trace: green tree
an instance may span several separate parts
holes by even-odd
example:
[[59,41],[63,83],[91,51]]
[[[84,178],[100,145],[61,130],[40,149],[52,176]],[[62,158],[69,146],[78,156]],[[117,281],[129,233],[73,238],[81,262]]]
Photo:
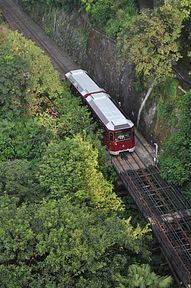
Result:
[[175,132],[171,135],[167,141],[160,159],[161,171],[162,176],[169,181],[177,185],[180,185],[187,190],[188,197],[191,197],[191,164],[191,93],[190,91],[185,94],[183,100],[182,98],[181,104],[179,108],[180,112],[179,119]]
[[148,229],[133,228],[130,223],[130,220],[121,219],[103,210],[95,210],[90,213],[89,209],[72,205],[63,199],[57,201],[53,200],[44,201],[38,204],[23,205],[17,208],[17,203],[14,197],[0,196],[0,217],[1,221],[0,234],[0,274],[1,272],[0,285],[3,287],[98,287],[116,287],[116,275],[122,273],[128,266],[138,253],[140,258],[144,249],[144,236]]
[[24,113],[27,114],[47,112],[50,107],[54,110],[54,100],[61,96],[63,89],[58,74],[54,69],[48,57],[43,54],[40,48],[34,45],[32,41],[26,40],[22,35],[17,32],[9,31],[5,27],[1,27],[0,34],[1,43],[0,48],[0,68],[2,72],[0,79],[0,109],[4,116],[9,117],[22,116]]
[[20,200],[19,201],[19,202],[28,201],[32,202],[35,201],[39,201],[44,195],[44,194],[36,178],[35,177],[35,171],[32,166],[32,165],[29,161],[25,160],[15,160],[13,161],[4,161],[0,162],[0,195],[4,195],[5,193],[11,196],[13,196]]
[[100,29],[105,32],[110,36],[115,38],[117,34],[122,28],[124,23],[129,21],[136,13],[136,9],[134,0],[118,1],[120,0],[101,0],[95,1],[87,0],[83,0],[81,1],[84,6],[87,13],[89,13],[90,17],[90,18],[96,26]]
[[135,72],[146,81],[146,84],[149,88],[141,105],[139,111],[137,118],[137,128],[139,125],[141,112],[155,85],[164,81],[173,75],[172,65],[182,57],[180,53],[180,42],[179,42],[184,22],[188,18],[190,9],[187,1],[177,1],[172,0],[168,1],[164,1],[164,5],[153,10],[145,10],[140,14],[132,18],[132,21],[127,22],[118,37],[118,44],[120,57],[124,60],[135,65]]
[[31,250],[31,244],[34,240],[34,236],[33,232],[30,227],[29,223],[31,215],[26,210],[25,204],[22,208],[17,208],[18,200],[13,197],[4,196],[0,196],[0,219],[1,223],[0,232],[0,276],[0,286],[13,288],[14,287],[27,287],[27,282],[29,279],[31,269],[29,264],[28,268],[26,264],[28,258],[33,254]]
[[[104,176],[113,181],[116,179],[116,175],[110,161],[110,157],[106,148],[101,141],[103,137],[103,131],[99,130],[96,123],[93,119],[87,107],[80,105],[80,99],[72,95],[65,84],[64,87],[64,93],[63,97],[56,99],[55,104],[59,112],[59,116],[56,120],[56,124],[54,119],[49,119],[50,126],[49,127],[51,131],[54,130],[57,138],[61,139],[65,139],[66,136],[71,138],[78,134],[80,134],[88,140],[92,144],[93,148],[98,149],[98,159],[99,169],[103,172]],[[47,121],[45,121],[45,125],[47,126]]]
[[74,136],[77,134],[87,134],[91,136],[92,138],[94,137],[96,124],[92,119],[90,112],[85,106],[81,106],[81,99],[72,95],[67,86],[65,84],[64,89],[64,94],[62,98],[58,98],[55,102],[59,112],[59,117],[57,120],[57,130],[58,136],[62,139],[64,139],[66,135],[67,136]]
[[82,203],[93,207],[117,210],[121,207],[121,203],[112,190],[112,185],[104,179],[103,175],[98,169],[98,155],[97,151],[93,149],[92,145],[87,141],[82,139],[82,138],[79,134],[73,138],[67,138],[63,141],[56,143],[53,142],[49,147],[40,164],[39,169],[39,180],[42,186],[50,192],[51,197],[58,198],[66,196],[74,203]]
[[0,160],[5,161],[5,160],[24,159],[32,160],[36,159],[40,159],[46,148],[52,136],[51,132],[35,120],[31,119],[21,118],[23,119],[17,119],[13,122],[14,121],[0,121],[0,127],[1,131],[0,138]]
[[[63,88],[60,81],[58,72],[54,69],[52,65],[48,56],[44,55],[42,51],[39,47],[35,46],[33,42],[26,39],[18,32],[9,32],[9,36],[11,48],[11,53],[14,55],[19,55],[22,59],[26,60],[30,63],[30,67],[29,76],[31,82],[31,86],[28,92],[32,98],[34,103],[35,101],[49,105],[49,103],[53,104],[52,101],[58,98],[63,91]],[[26,53],[26,51],[30,51],[30,53]]]
[[[149,254],[145,247],[145,236],[148,231],[148,226],[143,229],[138,225],[134,229],[129,220],[123,218],[124,211],[121,202],[112,191],[112,186],[103,176],[99,169],[97,149],[92,149],[98,139],[85,136],[92,125],[86,110],[77,108],[78,101],[61,100],[69,95],[62,86],[47,57],[43,56],[41,50],[15,32],[10,32],[4,27],[0,32],[2,58],[10,61],[7,69],[14,70],[14,65],[18,65],[19,76],[15,83],[19,86],[18,94],[10,93],[11,97],[7,103],[4,96],[3,114],[0,123],[1,128],[0,141],[0,194],[0,286],[5,287],[85,287],[116,287],[118,283],[117,276],[125,274],[129,266],[138,259],[148,259]],[[15,87],[10,82],[10,78],[2,81],[2,89],[8,87],[9,91],[2,92],[9,96],[8,92],[14,91]],[[15,108],[14,113],[10,114],[10,106],[14,109],[18,102],[25,105],[18,105],[18,109],[23,109],[25,113],[20,113]],[[70,110],[74,102],[77,113],[76,119],[74,115],[75,109]],[[1,61],[2,66],[6,71],[5,62]],[[14,73],[6,73],[14,78]],[[52,112],[56,112],[56,117],[52,117]],[[22,87],[23,74],[25,82]]]
[[126,278],[124,277],[119,276],[119,287],[122,288],[126,288],[124,287],[131,288],[137,288],[135,287],[144,288],[166,288],[171,287],[172,282],[172,278],[170,277],[161,277],[152,272],[150,266],[146,264],[139,265],[133,264],[129,266],[128,271]]
[[144,76],[147,81],[156,83],[161,81],[172,75],[172,67],[173,63],[178,61],[181,56],[179,50],[179,44],[178,40],[181,34],[184,19],[188,16],[186,12],[184,13],[174,1],[165,1],[164,5],[157,9],[144,11],[139,15],[133,17],[131,22],[128,22],[118,38],[118,44],[121,56],[129,62],[135,64],[135,68],[137,73]]
[[0,47],[0,68],[1,72],[0,81],[0,107],[1,117],[5,115],[12,116],[17,116],[26,115],[28,108],[28,102],[26,90],[29,87],[26,80],[26,76],[28,69],[29,71],[29,66],[27,62],[18,55],[13,56],[10,52],[10,48],[8,44],[8,40],[5,42],[7,30],[1,27],[0,34],[0,40],[2,41]]

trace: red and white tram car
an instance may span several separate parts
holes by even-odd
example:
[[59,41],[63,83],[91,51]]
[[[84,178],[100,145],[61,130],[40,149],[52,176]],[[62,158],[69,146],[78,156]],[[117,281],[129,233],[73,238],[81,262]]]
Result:
[[104,131],[104,142],[107,146],[109,151],[111,155],[117,155],[121,152],[130,151],[128,152],[133,152],[135,148],[134,125],[130,120],[125,117],[112,101],[109,95],[92,80],[84,70],[79,69],[79,70],[70,71],[65,75],[75,89],[81,96],[84,103],[88,105],[91,110],[95,115],[101,125],[101,127]]

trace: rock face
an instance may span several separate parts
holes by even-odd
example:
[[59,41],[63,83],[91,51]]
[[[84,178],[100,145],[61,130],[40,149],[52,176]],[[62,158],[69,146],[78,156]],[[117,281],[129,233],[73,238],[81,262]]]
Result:
[[137,0],[137,2],[139,9],[148,9],[148,8],[152,9],[153,7],[153,0]]
[[[85,69],[96,82],[107,91],[116,102],[120,103],[121,107],[128,117],[136,124],[138,112],[142,101],[146,92],[141,91],[137,87],[136,79],[133,65],[128,64],[122,65],[119,62],[117,58],[117,49],[115,41],[109,38],[92,28],[84,15],[76,14],[68,15],[62,11],[52,11],[48,13],[45,12],[39,16],[39,10],[37,6],[35,11],[33,11],[33,19],[37,21],[45,30],[52,31],[49,35],[53,38],[62,49],[83,69]],[[156,104],[152,101],[148,101],[143,109],[140,120],[140,130],[147,139],[155,138],[154,134],[155,128],[155,120]]]
[[134,85],[134,80],[135,78],[133,65],[128,64],[122,65],[119,62],[117,55],[117,49],[115,41],[107,37],[98,31],[92,28],[87,24],[88,22],[84,17],[80,17],[76,15],[72,15],[68,16],[63,12],[57,15],[56,24],[56,29],[54,29],[53,37],[62,49],[66,51],[75,62],[88,72],[91,77],[112,96],[113,99],[120,104],[122,108],[130,119],[135,123],[142,98],[141,93],[135,92]]
[[85,68],[96,81],[112,96],[115,101],[120,102],[121,106],[130,118],[134,121],[136,120],[138,106],[136,105],[137,99],[133,93],[132,88],[134,76],[134,70],[132,65],[127,64],[123,67],[118,63],[117,56],[117,51],[115,42],[110,39],[106,37],[102,34],[95,30],[91,30],[89,34],[86,53],[87,56],[84,63]]

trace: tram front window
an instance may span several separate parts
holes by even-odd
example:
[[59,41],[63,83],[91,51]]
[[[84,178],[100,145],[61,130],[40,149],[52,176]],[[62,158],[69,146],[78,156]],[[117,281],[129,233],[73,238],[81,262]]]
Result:
[[115,140],[118,141],[122,141],[127,140],[131,138],[131,130],[130,130],[126,129],[128,130],[119,131],[115,132]]

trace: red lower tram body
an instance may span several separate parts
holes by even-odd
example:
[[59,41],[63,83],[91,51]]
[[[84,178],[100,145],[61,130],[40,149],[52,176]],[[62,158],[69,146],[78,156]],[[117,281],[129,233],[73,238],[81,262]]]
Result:
[[107,146],[110,153],[110,154],[114,155],[118,155],[119,153],[128,151],[129,152],[133,152],[135,148],[135,141],[134,132],[134,128],[129,128],[131,129],[127,129],[118,131],[108,131],[109,136],[104,138],[104,142]]
[[87,74],[84,70],[78,69],[80,70],[69,71],[66,75],[72,86],[80,95],[82,99],[90,109],[99,123],[104,132],[104,138],[103,142],[107,145],[110,154],[114,155],[118,155],[119,153],[127,151],[132,152],[134,151],[135,147],[134,124],[128,119],[125,116],[116,106],[111,99],[109,95],[92,80]]

